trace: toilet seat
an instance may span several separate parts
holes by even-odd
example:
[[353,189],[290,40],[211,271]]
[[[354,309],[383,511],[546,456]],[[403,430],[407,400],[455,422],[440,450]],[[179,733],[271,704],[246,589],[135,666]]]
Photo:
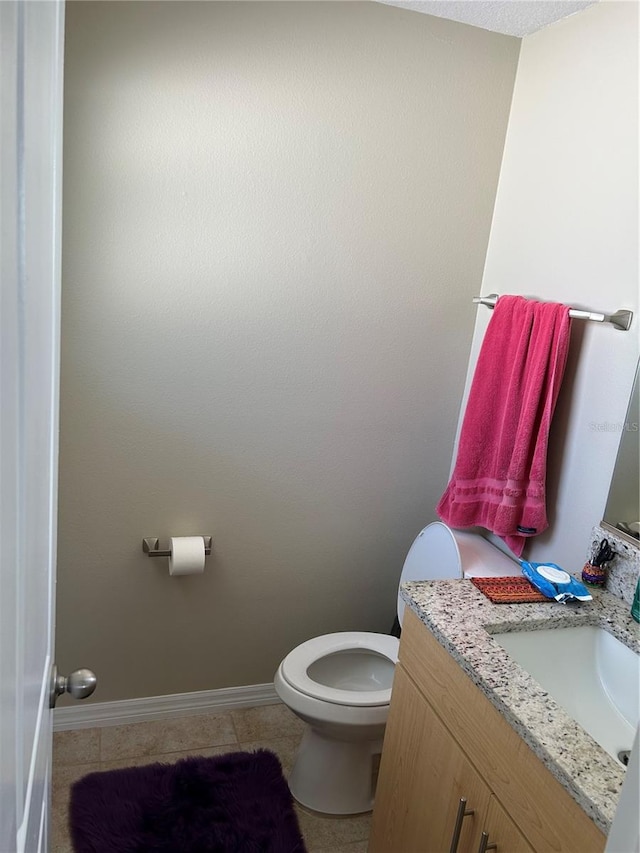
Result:
[[292,688],[311,697],[335,704],[358,707],[370,707],[390,704],[391,687],[381,690],[346,690],[322,684],[310,678],[307,671],[312,664],[322,658],[337,652],[362,649],[381,655],[395,664],[398,658],[398,639],[388,635],[364,632],[341,632],[313,638],[299,645],[286,656],[281,665],[282,676]]

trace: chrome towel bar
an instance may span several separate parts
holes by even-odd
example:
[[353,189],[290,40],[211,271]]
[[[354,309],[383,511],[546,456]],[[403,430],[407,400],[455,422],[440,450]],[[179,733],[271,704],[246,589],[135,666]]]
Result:
[[[609,315],[602,313],[592,312],[571,308],[568,314],[571,318],[611,323],[617,329],[626,331],[630,328],[633,316],[633,312],[629,310],[619,310],[614,313]],[[482,304],[491,308],[494,308],[500,295],[494,293],[486,296],[479,296],[473,297],[473,302],[477,304]]]

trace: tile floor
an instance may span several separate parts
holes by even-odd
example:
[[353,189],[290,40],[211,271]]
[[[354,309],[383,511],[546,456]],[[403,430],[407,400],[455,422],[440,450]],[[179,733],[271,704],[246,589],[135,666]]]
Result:
[[[67,814],[70,784],[88,773],[144,764],[160,761],[169,763],[190,755],[210,756],[236,750],[269,749],[277,754],[286,773],[290,770],[304,726],[282,703],[258,707],[118,726],[54,733],[51,853],[72,853],[67,826]],[[341,818],[323,817],[296,806],[299,821],[309,853],[366,853],[370,824],[370,815]]]

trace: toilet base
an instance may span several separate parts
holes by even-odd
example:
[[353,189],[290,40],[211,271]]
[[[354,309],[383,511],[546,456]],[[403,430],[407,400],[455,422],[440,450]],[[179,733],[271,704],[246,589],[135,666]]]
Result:
[[372,810],[374,799],[373,783],[374,757],[382,752],[382,739],[371,740],[345,741],[326,738],[311,726],[307,726],[297,754],[294,766],[288,780],[292,795],[301,805],[320,813],[340,815],[364,813]]

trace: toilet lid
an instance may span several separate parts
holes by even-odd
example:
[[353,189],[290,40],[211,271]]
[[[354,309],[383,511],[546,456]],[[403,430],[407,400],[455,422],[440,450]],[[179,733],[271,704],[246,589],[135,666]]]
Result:
[[[433,522],[422,529],[414,541],[406,557],[400,579],[400,584],[410,581],[451,579],[462,577],[462,566],[459,548],[452,530],[442,522]],[[402,626],[405,603],[398,592],[397,614]]]
[[337,652],[362,649],[370,651],[386,657],[393,663],[397,663],[399,642],[397,638],[382,634],[363,632],[341,632],[313,638],[299,645],[286,656],[281,665],[281,674],[292,687],[300,692],[312,697],[336,704],[363,707],[379,706],[389,704],[391,695],[391,687],[375,691],[344,690],[322,684],[310,678],[307,671],[312,664],[321,658]]

